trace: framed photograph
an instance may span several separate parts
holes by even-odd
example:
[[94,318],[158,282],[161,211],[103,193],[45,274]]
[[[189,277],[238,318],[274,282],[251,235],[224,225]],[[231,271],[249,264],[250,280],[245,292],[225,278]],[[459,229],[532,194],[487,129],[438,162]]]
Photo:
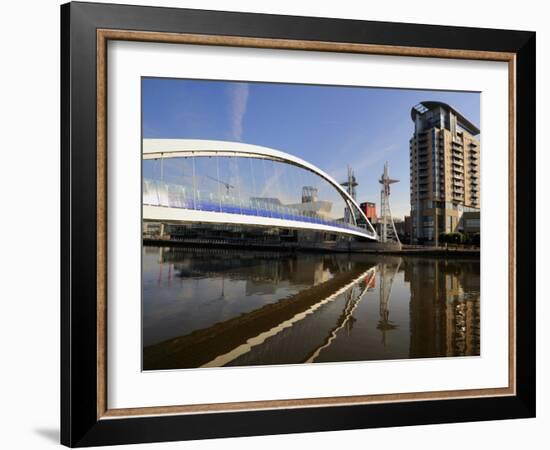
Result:
[[70,447],[535,417],[535,32],[85,3],[71,3],[61,6],[62,219],[61,442]]

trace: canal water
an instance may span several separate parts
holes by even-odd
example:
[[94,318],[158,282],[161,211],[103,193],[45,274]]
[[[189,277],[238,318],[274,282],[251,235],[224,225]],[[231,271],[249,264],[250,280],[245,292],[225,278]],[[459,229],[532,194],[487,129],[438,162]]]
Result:
[[152,370],[231,366],[244,366],[464,356],[480,355],[480,266],[478,257],[455,257],[447,259],[431,257],[391,256],[365,254],[301,253],[223,249],[203,249],[145,246],[143,252],[143,288],[142,311],[143,370]]

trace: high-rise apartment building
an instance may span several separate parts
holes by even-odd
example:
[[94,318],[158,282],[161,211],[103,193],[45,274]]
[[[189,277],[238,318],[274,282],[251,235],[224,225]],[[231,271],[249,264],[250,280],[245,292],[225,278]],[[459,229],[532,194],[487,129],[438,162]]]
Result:
[[[410,140],[410,194],[412,231],[413,239],[419,240],[434,241],[441,232],[464,231],[463,212],[479,212],[480,206],[480,143],[477,137],[480,131],[476,126],[452,107],[442,102],[426,101],[412,107],[411,116],[415,126],[414,134]],[[437,236],[434,230],[438,230]]]

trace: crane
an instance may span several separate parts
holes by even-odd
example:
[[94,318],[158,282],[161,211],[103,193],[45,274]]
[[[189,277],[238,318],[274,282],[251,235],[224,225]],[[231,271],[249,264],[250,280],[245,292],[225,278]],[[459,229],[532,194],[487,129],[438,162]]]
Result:
[[228,196],[230,189],[234,188],[234,186],[228,183],[211,176],[207,175],[206,176],[206,177],[223,185],[226,189],[226,193]]

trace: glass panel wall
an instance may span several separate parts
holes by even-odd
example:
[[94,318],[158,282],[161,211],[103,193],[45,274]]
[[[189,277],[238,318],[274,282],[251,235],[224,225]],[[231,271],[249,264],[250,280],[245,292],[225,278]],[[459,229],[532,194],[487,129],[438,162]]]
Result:
[[[169,158],[143,161],[143,204],[149,205],[265,217],[323,224],[347,228],[357,228],[353,223],[347,223],[345,216],[353,216],[346,213],[347,204],[339,191],[325,179],[306,169],[285,162],[264,158],[253,158],[237,156],[189,156],[191,157]],[[356,218],[361,216],[357,209],[353,214]],[[365,223],[361,223],[363,229],[368,227]]]

